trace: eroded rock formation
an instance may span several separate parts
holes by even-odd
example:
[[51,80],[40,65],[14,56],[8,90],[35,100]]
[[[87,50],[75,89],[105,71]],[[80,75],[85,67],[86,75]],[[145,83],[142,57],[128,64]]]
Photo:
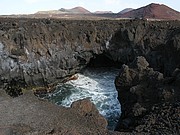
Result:
[[147,21],[138,21],[130,22],[132,21],[125,23],[125,27],[121,27],[115,34],[110,42],[110,46],[109,50],[114,60],[119,61],[123,63],[129,63],[133,61],[137,56],[144,56],[154,70],[160,71],[166,76],[170,76],[177,66],[178,68],[179,66],[179,62],[178,62],[180,57],[179,48],[180,24],[179,22],[169,22],[163,21],[165,22],[159,21],[161,22]]
[[93,58],[102,53],[115,62],[124,63],[132,62],[139,55],[145,56],[152,67],[156,70],[162,71],[166,75],[170,75],[177,66],[179,66],[179,40],[180,26],[179,21],[171,21],[155,22],[139,20],[135,21],[131,20],[121,21],[113,21],[109,20],[105,21],[75,20],[37,19],[15,19],[1,18],[0,31],[0,74],[1,84],[2,84],[15,78],[25,82],[25,84],[34,86],[35,85],[45,86],[51,83],[53,83],[67,76],[78,72],[88,64],[91,58]]
[[179,80],[179,76],[180,70],[176,69],[171,77],[167,78],[164,78],[163,74],[150,68],[148,63],[144,57],[140,56],[132,63],[128,67],[127,65],[123,65],[119,74],[115,82],[119,95],[119,100],[121,103],[122,109],[122,113],[119,125],[118,124],[117,130],[123,131],[126,130],[131,130],[135,132],[155,134],[155,133],[168,134],[179,134],[179,127],[180,121],[176,119],[179,117],[179,110],[180,108],[179,103],[180,85],[178,84]]
[[67,21],[44,19],[1,19],[1,23],[0,27],[1,31],[0,38],[0,55],[1,59],[0,63],[1,67],[0,68],[1,82],[15,78],[23,79],[27,85],[46,85],[73,74],[79,71],[86,66],[92,57],[96,54],[101,54],[105,49],[105,43],[109,40],[111,36],[118,27],[117,22],[109,21],[104,22],[88,21]]

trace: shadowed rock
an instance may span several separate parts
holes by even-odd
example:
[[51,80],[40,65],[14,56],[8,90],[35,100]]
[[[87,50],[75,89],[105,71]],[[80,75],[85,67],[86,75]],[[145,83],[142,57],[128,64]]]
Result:
[[[168,78],[164,78],[162,73],[155,71],[151,68],[148,68],[149,64],[143,56],[136,58],[134,62],[128,66],[127,65],[123,65],[118,76],[115,81],[116,87],[118,91],[118,97],[122,107],[122,114],[118,125],[116,130],[122,131],[126,130],[135,132],[136,133],[141,132],[155,134],[153,133],[158,133],[179,134],[179,121],[175,119],[178,118],[179,112],[179,84],[176,83],[179,82],[179,69],[175,70],[176,75],[172,77]],[[168,115],[168,119],[164,114]],[[164,122],[160,122],[161,120]],[[162,123],[164,123],[163,127]],[[158,129],[163,128],[164,129]]]

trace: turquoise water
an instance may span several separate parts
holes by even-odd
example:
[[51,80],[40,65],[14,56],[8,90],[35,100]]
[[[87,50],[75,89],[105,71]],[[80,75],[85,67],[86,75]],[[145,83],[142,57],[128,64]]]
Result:
[[77,74],[78,78],[77,80],[72,80],[67,82],[63,84],[59,84],[57,87],[55,92],[48,95],[47,98],[52,102],[56,104],[61,105],[68,107],[72,104],[72,102],[79,100],[79,99],[88,98],[94,103],[99,111],[108,121],[108,129],[114,130],[112,129],[114,129],[120,115],[120,105],[118,100],[117,99],[118,94],[115,88],[114,82],[115,78],[118,74],[118,70],[117,69],[107,68],[100,68],[98,69],[88,69],[86,70],[82,73]]

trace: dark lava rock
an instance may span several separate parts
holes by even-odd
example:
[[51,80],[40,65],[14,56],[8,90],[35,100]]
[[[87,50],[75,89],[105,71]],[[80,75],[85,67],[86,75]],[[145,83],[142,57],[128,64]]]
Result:
[[139,124],[135,129],[135,133],[143,133],[141,132],[152,134],[158,134],[169,135],[171,134],[176,135],[180,134],[180,102],[175,102],[177,103],[166,103],[154,105],[148,114],[143,117],[139,123]]
[[6,98],[0,102],[0,134],[5,135],[9,135],[13,134],[24,135],[28,134],[37,135],[53,134],[54,135],[83,135],[87,134],[91,135],[102,134],[102,135],[109,134],[106,128],[107,124],[106,120],[101,116],[95,107],[95,105],[86,99],[78,101],[72,104],[72,108],[67,108],[55,105],[41,99],[39,99],[32,94],[28,93],[20,97],[14,98]]
[[124,63],[126,64],[131,62],[138,56],[144,56],[155,70],[161,71],[165,75],[171,75],[174,70],[179,64],[180,58],[179,47],[180,25],[179,21],[158,21],[136,20],[101,20],[97,21],[89,20],[70,20],[50,19],[16,18],[0,18],[0,75],[0,85],[4,85],[5,83],[9,82],[14,78],[19,78],[19,80],[23,80],[27,86],[47,86],[50,84],[58,82],[65,77],[72,75],[77,72],[78,72],[87,66],[89,62],[100,55],[103,57],[107,57],[108,59],[101,58],[93,63],[93,65],[105,65],[107,59],[109,64],[110,63],[114,65],[117,63]]
[[155,71],[151,68],[149,68],[149,64],[144,57],[140,56],[135,59],[129,66],[123,65],[118,76],[115,81],[116,87],[118,91],[118,97],[122,107],[122,114],[118,125],[116,130],[121,131],[131,131],[135,133],[139,133],[164,134],[179,134],[179,98],[179,84],[176,83],[179,82],[179,69],[175,69],[173,77],[168,78],[164,78],[162,73]]

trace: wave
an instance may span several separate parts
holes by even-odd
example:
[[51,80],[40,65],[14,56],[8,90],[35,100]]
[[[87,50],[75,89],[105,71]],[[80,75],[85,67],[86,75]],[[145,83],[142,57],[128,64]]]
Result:
[[72,102],[76,101],[80,99],[89,98],[96,106],[100,113],[101,114],[107,119],[109,124],[108,127],[110,129],[114,129],[120,115],[120,106],[119,102],[117,98],[118,94],[115,88],[114,81],[117,74],[118,76],[118,71],[117,69],[109,68],[100,68],[96,69],[86,69],[83,73],[79,73],[75,75],[79,78],[75,80],[71,80],[63,84],[59,84],[57,87],[56,91],[53,93],[48,95],[49,100],[50,100],[56,104],[68,107],[72,104]]

